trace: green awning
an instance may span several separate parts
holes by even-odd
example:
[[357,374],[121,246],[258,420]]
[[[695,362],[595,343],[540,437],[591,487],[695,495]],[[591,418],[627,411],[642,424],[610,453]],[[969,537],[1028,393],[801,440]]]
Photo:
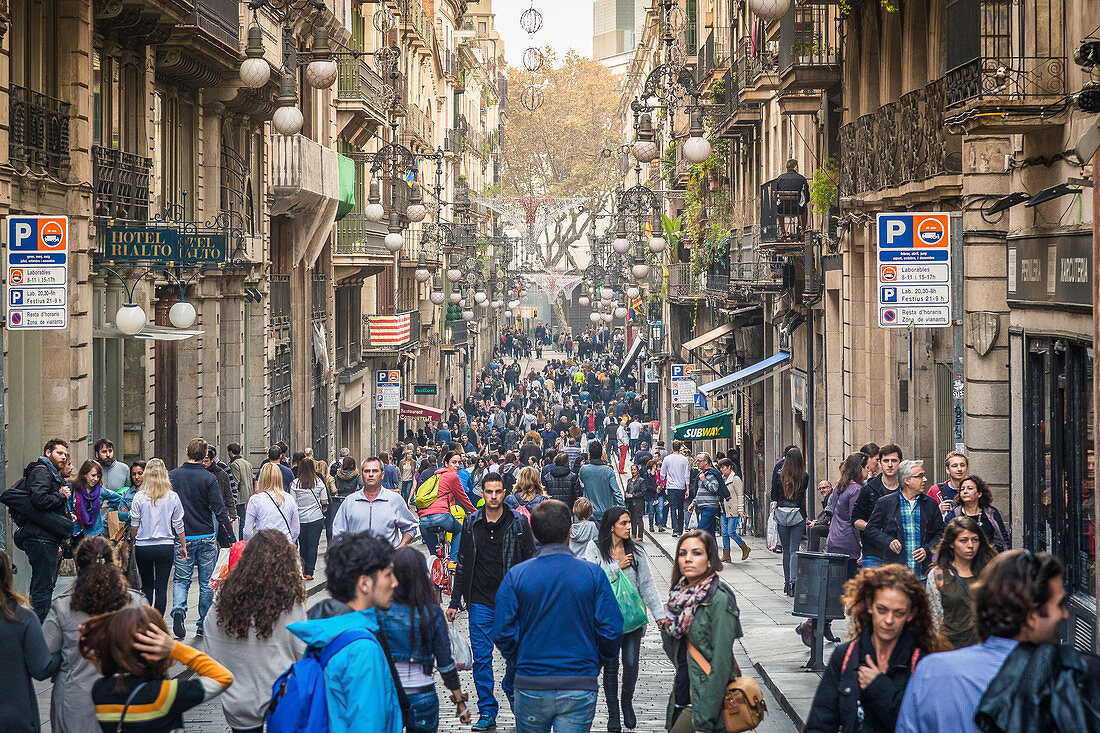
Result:
[[683,423],[674,427],[672,438],[682,440],[705,440],[731,438],[732,410],[726,410],[721,412],[712,414]]
[[356,165],[353,159],[337,153],[339,174],[339,191],[340,197],[336,217],[338,222],[354,209],[356,203],[355,199],[356,177]]

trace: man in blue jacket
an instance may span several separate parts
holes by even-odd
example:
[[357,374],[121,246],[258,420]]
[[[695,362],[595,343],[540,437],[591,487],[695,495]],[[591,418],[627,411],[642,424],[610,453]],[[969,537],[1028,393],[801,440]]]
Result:
[[514,709],[517,733],[564,729],[589,730],[595,714],[600,666],[616,658],[622,640],[623,618],[606,575],[599,566],[574,557],[568,547],[572,518],[570,509],[562,502],[547,498],[532,511],[531,526],[536,539],[543,546],[537,556],[510,569],[497,591],[494,625],[494,640],[506,659],[514,660],[516,672],[514,683]]
[[349,733],[353,731],[369,731],[373,733],[401,733],[403,726],[401,703],[395,683],[395,673],[388,658],[376,610],[390,609],[397,583],[393,573],[393,547],[388,541],[370,532],[343,533],[334,539],[325,556],[327,586],[333,601],[324,600],[318,613],[311,609],[308,620],[289,624],[288,630],[306,643],[307,647],[322,649],[344,632],[353,631],[361,635],[334,654],[324,668],[324,674],[330,733]]

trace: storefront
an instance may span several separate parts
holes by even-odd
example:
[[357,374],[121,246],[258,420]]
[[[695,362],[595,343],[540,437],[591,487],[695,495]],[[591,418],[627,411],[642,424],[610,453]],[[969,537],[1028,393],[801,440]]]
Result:
[[1096,595],[1095,417],[1092,402],[1094,355],[1091,340],[1091,238],[1084,233],[1008,239],[1008,298],[1011,310],[1009,335],[1012,379],[1012,501],[1009,508],[1014,532],[1022,533],[1013,546],[1054,554],[1064,562],[1069,615],[1062,637],[1079,649],[1095,651]]

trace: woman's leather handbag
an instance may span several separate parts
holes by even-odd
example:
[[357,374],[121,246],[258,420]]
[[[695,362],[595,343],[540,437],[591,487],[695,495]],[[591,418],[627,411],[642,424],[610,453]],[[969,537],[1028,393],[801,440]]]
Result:
[[[767,708],[760,687],[754,678],[742,675],[737,661],[732,659],[737,677],[728,684],[722,706],[723,720],[727,733],[741,733],[754,729],[763,721]],[[695,645],[685,638],[689,652],[706,676],[710,675],[712,667]]]

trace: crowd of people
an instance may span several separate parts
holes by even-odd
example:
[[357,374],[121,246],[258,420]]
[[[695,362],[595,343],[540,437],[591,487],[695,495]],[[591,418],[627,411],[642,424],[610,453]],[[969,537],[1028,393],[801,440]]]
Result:
[[[518,731],[588,731],[594,719],[601,687],[609,731],[633,730],[643,635],[656,629],[672,667],[664,725],[671,730],[723,732],[727,686],[741,675],[732,650],[741,633],[734,574],[720,574],[735,544],[744,563],[751,551],[742,537],[747,497],[737,456],[698,451],[675,439],[667,451],[633,376],[618,374],[624,334],[596,327],[577,335],[540,327],[530,334],[508,328],[467,401],[449,406],[443,420],[408,432],[392,450],[358,462],[345,447],[331,464],[276,443],[255,469],[238,444],[227,445],[228,464],[201,437],[189,441],[186,462],[170,471],[159,457],[124,465],[105,438],[75,475],[66,442],[52,439],[5,498],[19,526],[14,539],[32,566],[29,600],[15,592],[10,556],[0,550],[0,657],[7,694],[0,699],[0,724],[5,731],[39,730],[33,680],[53,678],[50,724],[53,731],[169,731],[182,729],[184,712],[219,695],[226,723],[235,732],[309,730],[429,733],[438,729],[442,711],[436,672],[458,719],[476,731],[494,731],[503,701],[512,709]],[[925,468],[895,445],[868,444],[841,463],[836,481],[817,484],[823,511],[809,519],[809,476],[800,450],[790,446],[773,470],[770,496],[788,595],[798,586],[796,555],[803,544],[849,557],[844,598],[850,639],[834,648],[805,726],[807,731],[955,731],[998,730],[1096,730],[1100,677],[1095,658],[1056,646],[1058,625],[1066,616],[1060,564],[1049,556],[1015,550],[990,491],[960,452],[947,456],[946,479],[929,490]],[[669,587],[660,588],[646,546],[668,530],[676,539]],[[445,552],[453,576],[448,597],[441,594],[418,539],[430,554]],[[326,597],[307,608],[307,585],[317,572],[322,537]],[[77,574],[71,590],[54,598],[59,562],[71,554]],[[539,368],[521,367],[518,360],[551,345],[561,354]],[[198,576],[194,646],[188,645],[188,591]],[[498,700],[493,655],[505,661]],[[458,670],[472,671],[474,693],[464,690]],[[807,620],[798,630],[808,646],[816,628]],[[189,676],[169,674],[174,662],[191,669]],[[465,612],[468,632],[459,635],[454,623]]]

